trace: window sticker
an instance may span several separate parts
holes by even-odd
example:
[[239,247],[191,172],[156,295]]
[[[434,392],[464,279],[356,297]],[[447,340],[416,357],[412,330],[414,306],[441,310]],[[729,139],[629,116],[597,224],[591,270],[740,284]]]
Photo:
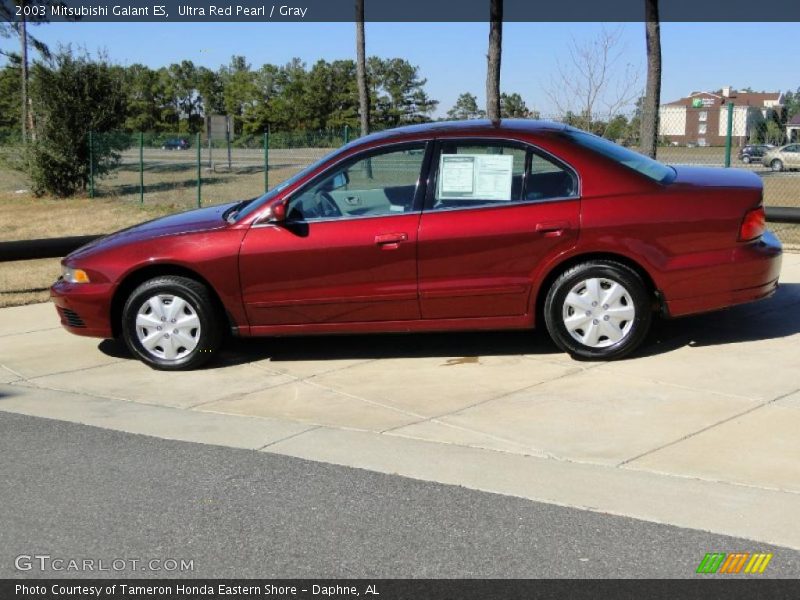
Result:
[[474,194],[475,165],[475,156],[457,155],[443,155],[441,157],[440,171],[442,175],[440,179],[440,197],[457,197],[470,196]]
[[442,154],[440,158],[440,173],[438,195],[440,199],[476,200],[480,201],[491,200],[510,201],[512,184],[513,168],[513,155],[461,154]]

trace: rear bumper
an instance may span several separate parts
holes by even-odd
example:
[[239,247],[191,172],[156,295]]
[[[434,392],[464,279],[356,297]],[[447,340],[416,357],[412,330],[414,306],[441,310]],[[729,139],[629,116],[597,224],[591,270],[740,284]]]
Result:
[[693,269],[672,292],[665,290],[665,306],[667,314],[674,317],[711,311],[761,299],[772,295],[777,289],[782,259],[782,246],[778,239],[768,230],[758,241],[742,245],[725,254],[724,262]]
[[92,337],[111,338],[113,334],[110,319],[110,310],[114,287],[110,284],[73,284],[60,280],[53,285],[50,290],[51,299],[55,305],[63,327],[73,334]]

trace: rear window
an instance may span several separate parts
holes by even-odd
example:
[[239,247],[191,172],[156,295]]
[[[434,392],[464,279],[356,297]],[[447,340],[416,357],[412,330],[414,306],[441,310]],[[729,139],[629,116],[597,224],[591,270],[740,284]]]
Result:
[[568,129],[563,134],[576,144],[589,150],[595,152],[636,171],[641,174],[659,183],[670,183],[675,177],[674,169],[635,151],[620,146],[601,137],[578,130]]

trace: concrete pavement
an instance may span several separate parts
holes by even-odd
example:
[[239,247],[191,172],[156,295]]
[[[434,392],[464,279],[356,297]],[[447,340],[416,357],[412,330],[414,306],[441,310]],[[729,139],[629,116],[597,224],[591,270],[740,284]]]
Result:
[[796,519],[800,494],[800,254],[786,254],[780,291],[770,300],[704,316],[659,323],[644,351],[632,359],[610,363],[580,363],[558,353],[541,332],[309,338],[237,341],[209,369],[186,373],[158,373],[133,360],[115,343],[71,336],[59,328],[52,305],[0,309],[0,410],[59,419],[159,437],[252,449],[391,473],[731,535],[800,548],[800,525]]
[[[293,577],[518,578],[609,577],[634,578],[673,577],[715,579],[723,575],[696,574],[697,566],[708,551],[773,553],[764,574],[731,576],[750,579],[797,577],[800,572],[800,552],[746,540],[504,496],[267,453],[157,439],[47,419],[0,412],[0,455],[4,459],[0,492],[0,578],[81,577],[243,577],[259,579]],[[59,571],[33,560],[29,571],[15,570],[15,557],[43,554],[53,559],[86,558],[104,561],[107,571]],[[169,559],[184,563],[185,569],[166,570]],[[115,559],[124,559],[116,571],[109,567]]]

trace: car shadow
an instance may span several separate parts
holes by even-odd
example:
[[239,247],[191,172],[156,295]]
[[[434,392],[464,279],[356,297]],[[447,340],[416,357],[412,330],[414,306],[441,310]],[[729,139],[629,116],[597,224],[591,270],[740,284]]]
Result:
[[[543,328],[532,331],[508,331],[306,336],[278,338],[233,338],[228,340],[217,358],[204,368],[221,368],[268,359],[275,362],[437,357],[463,357],[537,355],[551,355],[560,353]],[[670,352],[683,347],[717,346],[786,337],[800,333],[800,283],[782,284],[771,299],[710,313],[676,319],[656,319],[648,339],[641,349],[630,356],[628,360]],[[133,358],[123,343],[113,340],[103,340],[97,347],[102,353],[115,358]]]
[[[232,338],[227,340],[218,357],[203,368],[221,368],[268,359],[275,362],[317,361],[355,359],[446,357],[509,356],[528,354],[545,355],[559,352],[544,331],[495,331],[487,332],[403,333],[351,335],[321,335],[274,338]],[[113,358],[134,358],[122,341],[104,340],[97,345],[100,351]]]
[[705,314],[673,319],[659,319],[655,322],[647,343],[629,358],[655,355],[672,351],[684,346],[695,347],[715,346],[783,338],[800,333],[800,283],[787,283],[780,285],[775,294],[768,299]]

